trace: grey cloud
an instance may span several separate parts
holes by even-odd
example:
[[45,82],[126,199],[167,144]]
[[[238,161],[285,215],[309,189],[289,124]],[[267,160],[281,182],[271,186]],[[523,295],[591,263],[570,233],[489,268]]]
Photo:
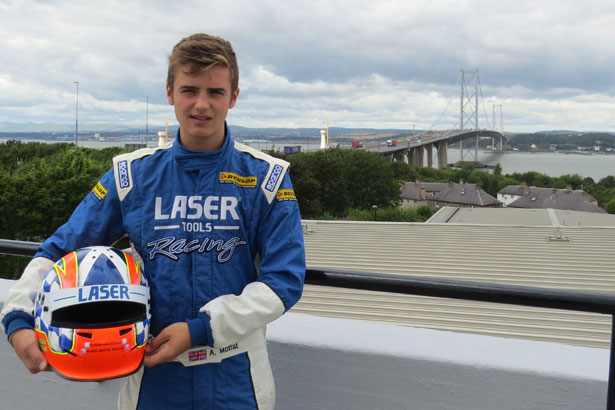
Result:
[[[542,129],[547,118],[571,119],[568,109],[581,110],[593,102],[577,103],[587,94],[608,107],[615,92],[615,51],[611,46],[615,8],[611,0],[597,1],[582,5],[578,2],[546,0],[538,4],[527,0],[491,2],[485,0],[416,2],[339,0],[335,1],[276,1],[202,2],[194,0],[121,2],[117,0],[76,3],[65,0],[43,1],[25,0],[21,2],[0,2],[0,106],[6,107],[0,115],[0,122],[10,117],[44,121],[70,117],[75,81],[80,81],[84,114],[109,121],[118,118],[136,118],[147,93],[155,116],[169,114],[164,88],[167,54],[181,37],[201,30],[232,40],[240,60],[240,103],[230,118],[255,123],[265,117],[270,125],[301,121],[322,122],[328,117],[348,122],[429,122],[437,120],[448,100],[458,98],[458,70],[479,68],[485,105],[499,100],[515,105],[504,110],[510,114],[510,126],[534,120]],[[603,115],[602,107],[597,125],[607,127]],[[546,116],[528,110],[545,110]],[[262,69],[269,77],[256,75]],[[55,103],[60,109],[49,108]]]

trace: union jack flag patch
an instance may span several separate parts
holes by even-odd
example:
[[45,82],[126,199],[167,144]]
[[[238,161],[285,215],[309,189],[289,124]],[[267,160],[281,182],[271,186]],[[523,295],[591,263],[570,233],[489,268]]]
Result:
[[189,362],[192,362],[199,361],[207,359],[207,353],[206,349],[198,349],[200,350],[190,351],[188,356]]

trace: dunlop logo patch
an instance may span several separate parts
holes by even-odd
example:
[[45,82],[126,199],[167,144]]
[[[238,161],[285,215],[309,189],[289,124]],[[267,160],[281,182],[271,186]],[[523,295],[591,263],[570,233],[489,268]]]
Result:
[[97,198],[99,200],[103,200],[107,193],[108,192],[106,188],[102,185],[100,181],[93,187],[92,191]]
[[219,181],[221,183],[232,183],[240,187],[254,188],[257,184],[257,177],[253,176],[244,177],[234,173],[228,172],[220,172],[220,176]]
[[282,189],[277,191],[276,198],[280,201],[296,201],[296,196],[294,190],[284,189]]

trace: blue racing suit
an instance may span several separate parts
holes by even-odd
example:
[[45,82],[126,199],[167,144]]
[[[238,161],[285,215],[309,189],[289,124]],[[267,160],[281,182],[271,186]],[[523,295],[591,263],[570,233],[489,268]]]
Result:
[[124,380],[119,399],[119,409],[274,409],[275,391],[265,343],[265,326],[291,308],[301,297],[305,272],[305,256],[299,210],[288,172],[288,163],[234,141],[227,127],[224,146],[217,152],[197,152],[185,149],[178,140],[160,147],[144,149],[115,157],[113,166],[75,210],[69,221],[44,242],[20,281],[11,291],[2,313],[4,327],[8,335],[20,328],[31,327],[31,293],[51,264],[72,250],[91,245],[110,245],[127,234],[142,259],[151,294],[151,332],[154,336],[171,323],[187,321],[194,348],[182,355],[183,360],[142,369]]

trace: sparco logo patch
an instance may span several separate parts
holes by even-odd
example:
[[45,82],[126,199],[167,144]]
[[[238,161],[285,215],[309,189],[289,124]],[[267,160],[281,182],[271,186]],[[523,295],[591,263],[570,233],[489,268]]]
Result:
[[128,165],[126,160],[118,162],[118,171],[120,186],[120,188],[125,188],[129,187],[130,183],[129,184],[128,169]]
[[243,187],[256,187],[257,183],[257,177],[253,176],[244,177],[230,172],[220,172],[220,176],[219,181],[221,183],[232,183],[238,186]]
[[284,168],[280,165],[275,165],[269,178],[266,184],[265,189],[271,192],[273,192],[283,169]]

